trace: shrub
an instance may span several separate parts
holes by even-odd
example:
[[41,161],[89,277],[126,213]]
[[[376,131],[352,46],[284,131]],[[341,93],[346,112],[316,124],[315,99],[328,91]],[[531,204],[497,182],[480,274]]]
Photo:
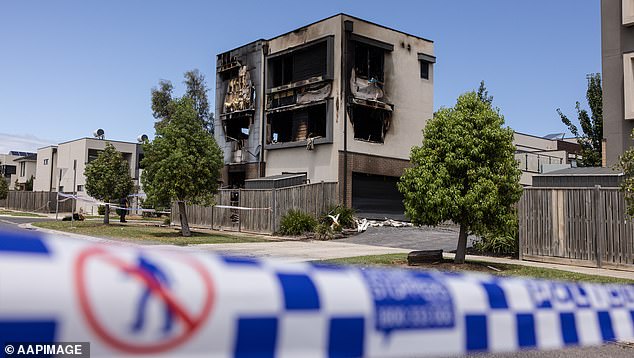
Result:
[[98,211],[98,215],[102,216],[105,215],[105,205],[99,205],[97,209]]
[[519,229],[517,217],[506,227],[494,232],[488,232],[483,234],[480,240],[476,241],[473,245],[474,249],[480,252],[497,254],[514,255],[518,254],[519,250]]
[[473,246],[475,250],[485,253],[504,254],[515,255],[518,251],[518,239],[510,235],[504,235],[502,236],[494,236],[482,237],[479,241],[474,242]]
[[336,231],[331,228],[331,224],[323,223],[323,222],[318,224],[315,228],[315,230],[316,238],[320,240],[330,240],[334,238],[335,236],[335,232]]
[[341,230],[341,228],[354,228],[356,225],[354,218],[354,209],[345,207],[346,206],[338,205],[330,208],[327,214],[320,217],[320,223],[332,225],[333,221],[328,215],[336,216],[339,215],[338,221],[340,226],[338,229]]
[[308,214],[300,211],[294,210],[290,210],[281,218],[281,222],[280,226],[279,233],[283,235],[300,235],[307,232],[312,232],[317,225],[315,218]]
[[169,226],[171,223],[171,219],[169,216],[167,217],[163,220],[163,224]]

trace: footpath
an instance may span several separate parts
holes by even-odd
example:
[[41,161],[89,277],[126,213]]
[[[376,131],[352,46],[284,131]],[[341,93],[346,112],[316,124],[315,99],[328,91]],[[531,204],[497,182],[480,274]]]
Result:
[[[248,243],[210,244],[200,244],[183,247],[171,245],[151,245],[154,247],[178,249],[182,248],[217,252],[230,255],[268,257],[290,262],[298,262],[375,255],[402,253],[407,253],[413,250],[399,248],[329,241],[307,240],[286,240],[282,237],[276,237],[279,241]],[[466,260],[495,264],[508,264],[559,270],[577,273],[634,280],[634,272],[615,270],[526,261],[504,258],[484,256],[467,255]],[[19,225],[26,229],[34,230],[51,235],[84,240],[106,244],[132,246],[144,246],[140,244],[110,239],[87,236],[36,227],[30,224]],[[453,259],[455,254],[449,253],[444,253],[445,259]]]

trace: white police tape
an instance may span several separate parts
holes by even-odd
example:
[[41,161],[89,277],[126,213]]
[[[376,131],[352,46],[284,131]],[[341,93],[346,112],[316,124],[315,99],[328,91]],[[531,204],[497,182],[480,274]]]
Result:
[[[140,206],[134,207],[122,207],[117,203],[108,203],[90,198],[85,198],[77,196],[72,194],[58,193],[58,196],[66,198],[62,200],[58,200],[59,202],[63,202],[68,200],[73,199],[90,203],[98,205],[104,205],[109,204],[110,208],[118,210],[134,211],[139,212],[148,212],[166,214],[171,213],[167,211],[157,211],[154,209],[146,209]],[[129,196],[140,196],[142,195],[136,194],[135,194]]]
[[365,269],[309,263],[292,264],[252,258],[231,257],[184,249],[169,251],[126,246],[102,245],[59,237],[41,237],[32,233],[0,232],[0,343],[25,341],[47,343],[67,341],[90,342],[91,357],[145,354],[154,356],[201,357],[285,356],[292,357],[322,356],[377,357],[443,356],[477,352],[499,352],[595,345],[610,341],[634,339],[634,286],[560,282],[414,270]]
[[213,205],[214,208],[232,209],[237,210],[248,210],[246,211],[253,210],[266,210],[270,211],[273,209],[270,207],[257,208],[245,207],[234,206],[222,205]]

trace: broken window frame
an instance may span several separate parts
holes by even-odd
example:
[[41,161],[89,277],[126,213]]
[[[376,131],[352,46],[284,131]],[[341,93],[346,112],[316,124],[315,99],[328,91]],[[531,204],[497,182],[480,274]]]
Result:
[[[253,124],[253,116],[239,116],[241,117],[230,118],[222,120],[222,125],[226,142],[248,140],[252,124]],[[242,131],[244,129],[248,130],[246,134]],[[239,132],[232,133],[237,130]]]
[[[301,45],[292,47],[266,56],[266,83],[267,93],[272,93],[306,85],[308,84],[326,80],[332,80],[334,77],[334,35],[329,35],[324,37],[311,41]],[[301,51],[306,50],[313,46],[319,45],[324,42],[326,46],[325,70],[322,75],[312,77],[305,79],[293,81],[276,86],[274,80],[275,76],[273,62],[280,60],[285,56]]]
[[[359,89],[350,91],[348,114],[353,127],[353,140],[362,142],[378,144],[383,144],[388,130],[391,125],[391,118],[394,105],[386,103],[383,89],[386,81],[385,74],[385,67],[386,57],[395,47],[391,44],[352,33],[350,37],[351,53],[348,62],[348,76],[350,86],[355,86],[356,78],[360,78],[377,87],[379,98],[370,98],[360,95]],[[364,57],[368,63],[365,72],[357,73],[359,62],[359,51],[366,51]],[[377,54],[383,54],[374,66],[370,63],[372,55],[376,59]],[[363,125],[376,127],[361,131],[358,127]],[[377,116],[382,118],[383,123],[377,122]],[[379,67],[380,73],[376,74],[377,70],[371,67]],[[362,118],[360,112],[367,113]]]
[[382,52],[383,56],[381,56],[379,67],[380,69],[380,76],[374,80],[378,80],[380,87],[382,87],[385,81],[385,56],[394,50],[394,45],[381,41],[352,33],[350,36],[352,53],[351,54],[351,65],[353,69],[357,64],[357,51],[358,51],[364,48],[367,53],[367,66],[365,72],[357,73],[357,76],[369,80],[371,79],[371,70],[370,57],[371,52]]
[[288,108],[284,108],[275,110],[267,111],[266,118],[266,130],[265,149],[275,149],[295,147],[305,147],[309,141],[309,139],[303,139],[280,142],[282,141],[273,142],[273,127],[271,121],[272,120],[271,116],[285,112],[292,112],[316,106],[325,106],[325,116],[324,120],[325,130],[324,136],[318,135],[309,136],[313,138],[311,141],[313,145],[331,143],[333,142],[333,102],[332,98],[328,98],[328,99],[303,105],[299,105]]
[[385,51],[381,48],[376,47],[360,42],[355,42],[354,51],[354,69],[357,77],[358,77],[377,84],[379,88],[383,88],[385,77]]
[[[391,125],[392,105],[384,104],[380,102],[373,102],[365,100],[358,100],[354,99],[350,107],[350,116],[353,128],[353,136],[354,140],[369,143],[384,144],[387,133]],[[368,112],[368,116],[360,117],[359,111],[363,111]],[[360,126],[373,126],[374,128],[363,130]],[[376,122],[382,119],[383,123]],[[368,134],[367,138],[364,134]]]

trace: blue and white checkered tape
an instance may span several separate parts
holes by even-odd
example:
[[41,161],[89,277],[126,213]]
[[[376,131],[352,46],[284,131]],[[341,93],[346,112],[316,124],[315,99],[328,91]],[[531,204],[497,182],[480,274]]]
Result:
[[269,260],[223,256],[183,249],[177,251],[98,244],[64,238],[3,231],[0,235],[0,343],[26,341],[90,341],[92,357],[149,354],[153,356],[258,357],[361,357],[451,356],[474,352],[511,352],[526,349],[554,349],[569,346],[595,345],[610,341],[634,339],[634,285],[598,285],[402,269],[365,269],[305,263],[291,264]]

